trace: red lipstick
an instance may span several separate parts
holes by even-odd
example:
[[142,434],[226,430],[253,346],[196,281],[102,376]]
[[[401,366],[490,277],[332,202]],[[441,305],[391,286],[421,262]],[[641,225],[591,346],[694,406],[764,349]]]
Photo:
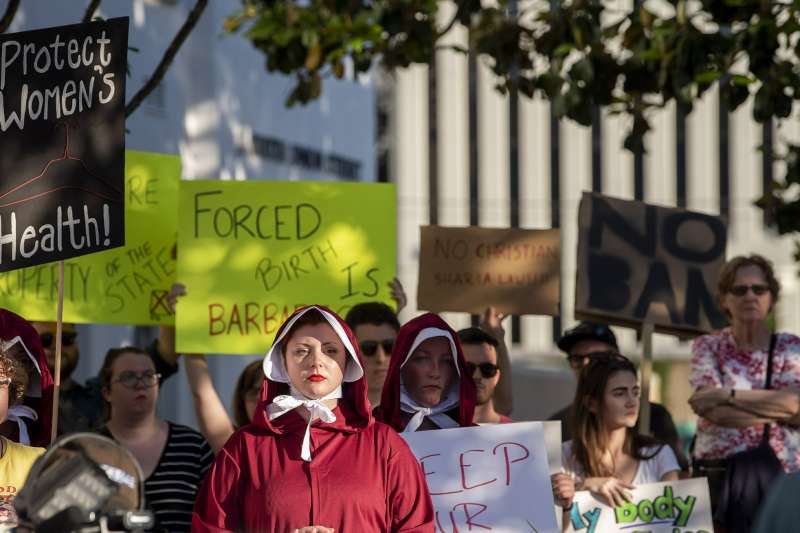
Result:
[[307,379],[308,381],[315,382],[320,382],[325,380],[327,379],[323,376],[318,374],[311,374]]

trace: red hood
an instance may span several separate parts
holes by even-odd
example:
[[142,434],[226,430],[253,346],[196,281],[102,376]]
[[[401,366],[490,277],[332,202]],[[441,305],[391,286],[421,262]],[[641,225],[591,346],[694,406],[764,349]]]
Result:
[[27,424],[32,446],[48,446],[50,442],[54,385],[53,378],[50,372],[39,334],[29,322],[13,312],[0,308],[0,340],[10,341],[16,337],[20,337],[23,347],[39,370],[38,374],[30,376],[29,391],[33,394],[36,388],[34,383],[38,382],[42,394],[35,396],[25,396],[23,403],[33,408],[38,413],[38,421]]
[[[367,382],[362,370],[359,377],[353,381],[342,383],[343,396],[335,412],[337,420],[322,427],[345,432],[359,431],[369,426],[373,421],[367,393]],[[310,305],[297,309],[278,329],[273,343],[265,358],[265,374],[270,371],[270,357],[288,331],[295,319],[306,312],[315,309],[328,319],[341,339],[347,350],[358,361],[361,368],[364,366],[358,343],[353,333],[341,317],[326,307],[318,305]],[[271,421],[267,418],[266,407],[279,395],[288,393],[288,385],[283,382],[275,381],[265,377],[261,391],[261,399],[254,415],[253,424],[266,429],[272,433],[283,433],[291,428],[305,426],[300,417],[294,413],[288,413]],[[351,361],[345,374],[350,374]],[[332,325],[337,323],[340,328]]]
[[401,433],[405,428],[405,424],[401,410],[400,403],[401,369],[408,356],[411,349],[420,333],[427,328],[435,328],[447,331],[456,349],[456,358],[459,371],[459,405],[447,412],[462,427],[473,426],[473,418],[476,400],[475,383],[467,377],[466,363],[457,334],[442,318],[435,314],[426,313],[404,324],[399,331],[393,348],[389,367],[383,389],[380,404],[375,413],[376,419],[389,425]]

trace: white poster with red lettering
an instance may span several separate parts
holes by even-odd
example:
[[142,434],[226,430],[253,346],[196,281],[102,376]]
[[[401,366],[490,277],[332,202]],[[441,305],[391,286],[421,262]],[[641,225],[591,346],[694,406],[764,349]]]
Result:
[[436,511],[435,522],[435,533],[452,533],[470,531],[492,531],[498,533],[518,533],[522,532],[555,533],[559,531],[557,524],[548,468],[548,463],[543,424],[539,422],[526,422],[408,433],[401,433],[422,465]]

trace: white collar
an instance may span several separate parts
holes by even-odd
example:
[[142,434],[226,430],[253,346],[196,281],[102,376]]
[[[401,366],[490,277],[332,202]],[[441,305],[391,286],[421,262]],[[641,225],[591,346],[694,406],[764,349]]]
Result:
[[311,462],[310,439],[310,427],[312,422],[317,419],[330,423],[336,421],[336,417],[332,410],[324,402],[325,400],[338,399],[342,398],[342,386],[338,387],[322,398],[312,400],[290,385],[290,395],[278,395],[266,408],[269,420],[271,421],[301,406],[308,410],[309,416],[301,448],[301,458],[307,462]]

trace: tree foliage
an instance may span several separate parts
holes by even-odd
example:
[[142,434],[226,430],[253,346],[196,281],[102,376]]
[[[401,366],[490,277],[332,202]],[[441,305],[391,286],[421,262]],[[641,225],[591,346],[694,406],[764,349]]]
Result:
[[[296,76],[296,83],[287,100],[287,105],[304,104],[320,97],[324,77],[344,78],[348,62],[355,74],[364,73],[378,63],[390,70],[416,63],[430,63],[437,49],[442,48],[441,37],[457,23],[469,28],[469,47],[482,57],[498,77],[497,89],[504,93],[512,88],[529,97],[539,94],[549,100],[556,115],[589,126],[594,105],[630,117],[630,128],[623,145],[633,152],[643,152],[651,112],[675,100],[690,112],[693,104],[717,83],[725,107],[731,112],[753,97],[753,118],[759,122],[790,117],[794,101],[800,98],[800,0],[673,0],[631,1],[628,9],[620,9],[621,2],[585,1],[496,0],[494,7],[485,7],[480,0],[455,0],[448,11],[455,15],[442,22],[443,1],[432,0],[243,0],[241,9],[226,19],[226,32],[240,32],[265,55],[267,71]],[[759,202],[781,233],[800,231],[800,162],[800,147],[790,146],[785,155],[789,171]]]

